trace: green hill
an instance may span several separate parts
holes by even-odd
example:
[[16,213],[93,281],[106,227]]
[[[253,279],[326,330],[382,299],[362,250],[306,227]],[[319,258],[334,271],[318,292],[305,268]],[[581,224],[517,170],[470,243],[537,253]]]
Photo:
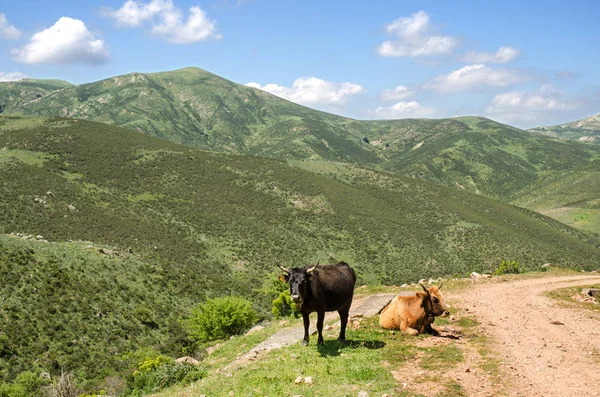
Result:
[[593,164],[580,170],[550,180],[533,186],[514,200],[514,204],[537,211],[560,221],[568,225],[576,228],[600,233],[600,162],[594,162]]
[[548,126],[532,128],[528,131],[538,134],[570,140],[577,140],[583,142],[587,142],[598,143],[600,139],[600,114],[597,114],[581,120],[554,126]]
[[73,86],[72,84],[61,80],[39,79],[24,79],[16,82],[0,82],[0,113],[4,112],[8,113],[21,106],[38,102],[44,97],[52,92]]
[[135,73],[54,91],[35,101],[10,104],[7,112],[47,116],[65,116],[103,122],[133,129],[146,134],[190,146],[211,150],[292,160],[319,160],[354,163],[433,181],[437,183],[507,201],[523,189],[552,177],[564,174],[584,166],[598,156],[600,148],[555,140],[478,117],[465,117],[439,120],[413,119],[385,121],[358,121],[318,111],[292,103],[262,91],[232,82],[198,68],[188,68],[175,71],[145,74]]
[[429,182],[343,163],[292,161],[202,151],[101,123],[55,118],[25,118],[12,116],[0,118],[0,234],[18,233],[43,236],[49,243],[0,237],[0,296],[5,297],[0,306],[0,379],[7,381],[26,368],[38,368],[57,374],[62,367],[74,371],[81,380],[99,379],[127,368],[133,350],[144,347],[166,353],[180,352],[187,342],[178,322],[194,304],[215,296],[234,294],[250,298],[263,317],[269,314],[271,298],[259,292],[276,278],[276,265],[297,266],[321,261],[346,260],[356,269],[360,284],[397,284],[432,277],[493,269],[501,260],[516,260],[529,270],[547,262],[569,267],[592,269],[600,265],[597,236],[582,233],[539,214],[459,190],[441,187]]

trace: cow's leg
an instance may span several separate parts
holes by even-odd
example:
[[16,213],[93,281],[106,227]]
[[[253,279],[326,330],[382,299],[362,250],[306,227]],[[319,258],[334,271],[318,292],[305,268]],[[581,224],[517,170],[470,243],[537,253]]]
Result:
[[325,312],[324,310],[317,312],[318,316],[317,322],[318,338],[317,345],[323,345],[324,343],[323,337],[322,334]]
[[417,329],[409,327],[407,323],[408,322],[402,321],[400,327],[401,331],[402,331],[410,335],[414,336],[419,334],[419,332]]
[[345,341],[345,332],[348,320],[349,314],[349,307],[345,308],[343,308],[339,310],[338,311],[340,318],[341,327],[340,332],[338,339],[340,341]]
[[417,330],[413,328],[407,327],[402,331],[410,335],[415,336],[419,334],[418,330]]
[[304,337],[302,343],[302,345],[307,346],[309,343],[309,314],[307,313],[302,312],[304,327]]

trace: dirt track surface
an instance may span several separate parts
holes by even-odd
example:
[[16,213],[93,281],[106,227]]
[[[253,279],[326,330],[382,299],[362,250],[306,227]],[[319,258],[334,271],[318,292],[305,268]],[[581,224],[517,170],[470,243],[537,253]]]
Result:
[[600,283],[600,275],[561,276],[493,283],[476,283],[466,291],[453,297],[459,304],[463,315],[475,315],[481,323],[479,330],[492,338],[494,344],[493,348],[502,360],[503,377],[507,380],[505,386],[509,396],[600,396],[600,314],[588,310],[565,308],[555,301],[543,295],[544,292],[560,288]]

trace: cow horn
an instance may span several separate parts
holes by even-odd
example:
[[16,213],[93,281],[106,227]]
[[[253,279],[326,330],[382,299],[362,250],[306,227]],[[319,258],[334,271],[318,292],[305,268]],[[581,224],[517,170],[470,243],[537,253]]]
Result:
[[443,284],[443,282],[440,282],[440,284],[438,288],[439,289],[441,289]]
[[311,268],[309,268],[306,272],[310,274],[311,273],[317,268],[319,264],[319,260],[318,260],[316,265]]
[[292,271],[288,268],[285,268],[280,265],[278,265],[279,268],[286,273],[290,274],[291,272]]
[[419,283],[420,286],[421,284],[421,286],[426,293],[429,294],[429,291],[423,284]]

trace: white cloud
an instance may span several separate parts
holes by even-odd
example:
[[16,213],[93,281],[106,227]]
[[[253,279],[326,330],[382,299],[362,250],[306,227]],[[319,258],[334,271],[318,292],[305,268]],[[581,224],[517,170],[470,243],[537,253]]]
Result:
[[507,122],[530,123],[538,123],[550,118],[555,117],[557,113],[576,109],[577,105],[576,101],[568,100],[563,93],[549,85],[545,85],[535,92],[522,92],[514,91],[501,93],[495,96],[486,110],[486,113]]
[[428,118],[433,117],[439,113],[437,109],[423,106],[419,103],[415,101],[406,102],[402,101],[388,107],[379,107],[374,111],[370,111],[369,114],[379,119],[417,118]]
[[103,11],[104,14],[114,19],[117,26],[126,27],[139,27],[147,23],[151,25],[151,34],[164,39],[169,42],[177,44],[188,44],[210,39],[219,39],[223,37],[217,31],[215,21],[209,19],[205,12],[199,6],[194,6],[189,9],[189,15],[185,21],[182,11],[175,6],[172,0],[152,0],[147,3],[140,2],[133,0],[127,0],[121,8],[115,11],[109,9]]
[[0,38],[9,39],[19,39],[22,34],[15,26],[10,23],[4,14],[0,13]]
[[409,17],[397,19],[390,24],[386,26],[387,33],[396,36],[395,40],[389,40],[382,43],[378,48],[379,55],[390,57],[416,57],[447,54],[452,53],[459,44],[458,37],[435,35],[431,33],[432,27],[430,23],[428,14],[423,11],[419,11]]
[[17,81],[23,79],[27,77],[26,75],[20,72],[7,72],[9,73],[0,72],[0,82],[15,81]]
[[382,100],[387,101],[399,101],[407,98],[413,95],[413,91],[409,87],[405,86],[396,86],[394,89],[390,89],[382,91],[381,96]]
[[483,64],[469,65],[445,75],[439,75],[424,84],[423,88],[436,90],[443,93],[455,92],[473,89],[477,89],[483,86],[502,87],[526,81],[531,80],[532,76],[527,72],[517,69],[493,69]]
[[264,86],[254,82],[246,83],[247,86],[260,89],[283,98],[300,104],[309,106],[316,105],[341,105],[347,102],[348,99],[358,94],[366,92],[365,88],[357,84],[347,82],[341,83],[327,81],[313,77],[302,77],[297,79],[293,82],[292,87],[286,87],[275,84],[268,84]]
[[474,51],[468,52],[461,57],[461,61],[469,63],[507,63],[515,59],[519,54],[519,50],[512,47],[506,46],[501,46],[496,53],[481,53]]
[[83,63],[90,64],[101,64],[109,61],[109,54],[104,45],[104,41],[98,38],[90,32],[82,21],[62,16],[53,26],[34,34],[24,47],[12,50],[15,60],[22,63],[35,64],[40,63],[63,64]]

